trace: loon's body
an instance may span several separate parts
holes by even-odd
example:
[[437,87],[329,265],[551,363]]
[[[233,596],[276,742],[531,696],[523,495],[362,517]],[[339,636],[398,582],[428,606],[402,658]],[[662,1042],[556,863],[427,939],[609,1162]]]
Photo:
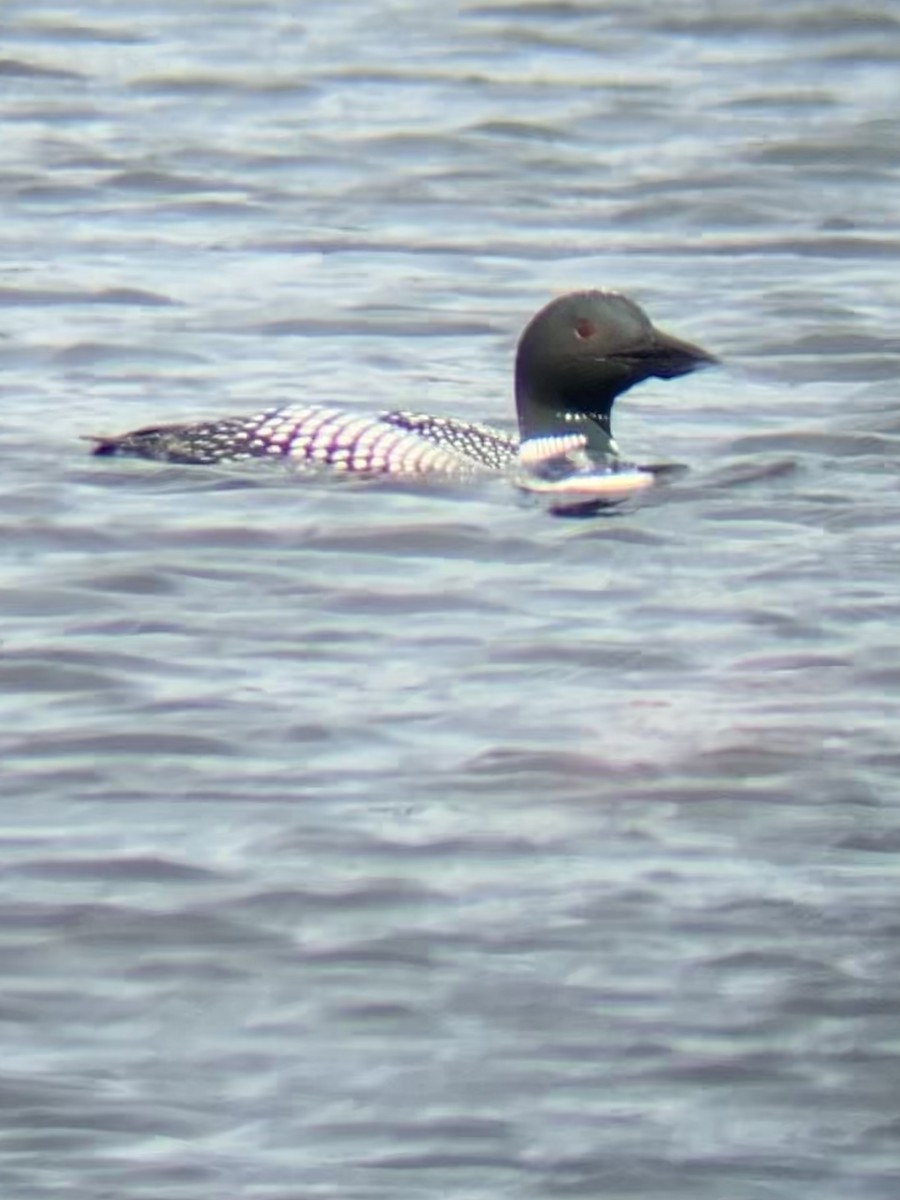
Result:
[[673,378],[716,360],[702,349],[657,330],[636,304],[618,293],[591,291],[569,294],[551,302],[534,317],[520,337],[516,358],[515,389],[519,438],[473,421],[402,411],[363,416],[320,405],[286,405],[251,415],[194,423],[147,427],[119,436],[97,439],[95,455],[122,454],[179,463],[207,464],[263,458],[281,460],[308,467],[405,478],[459,478],[484,473],[507,473],[528,490],[616,495],[634,491],[652,482],[653,475],[622,461],[611,433],[611,408],[617,396],[647,377]]
[[95,447],[94,454],[126,454],[187,464],[238,462],[261,457],[289,460],[294,463],[369,474],[389,473],[408,477],[426,473],[453,474],[475,471],[502,471],[515,462],[519,440],[489,426],[453,419],[399,411],[362,416],[339,408],[311,404],[280,406],[251,415],[196,423],[144,428],[118,438],[104,439]]

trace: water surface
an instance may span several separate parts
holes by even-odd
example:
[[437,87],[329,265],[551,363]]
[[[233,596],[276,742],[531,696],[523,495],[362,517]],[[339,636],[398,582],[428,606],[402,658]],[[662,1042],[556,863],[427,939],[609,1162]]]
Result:
[[[631,1196],[649,1200],[895,1200],[898,1177],[897,741],[897,306],[900,23],[891,5],[472,3],[440,14],[406,0],[251,4],[12,0],[0,16],[3,228],[1,299],[0,730],[4,807],[0,909],[0,1181],[9,1199],[221,1200]],[[630,457],[687,462],[690,474],[604,520],[554,521],[498,482],[467,493],[89,458],[82,435],[308,399],[366,410],[398,405],[509,424],[512,354],[520,327],[554,293],[589,285],[626,289],[661,323],[723,355],[727,368],[631,392],[617,408],[617,437]]]

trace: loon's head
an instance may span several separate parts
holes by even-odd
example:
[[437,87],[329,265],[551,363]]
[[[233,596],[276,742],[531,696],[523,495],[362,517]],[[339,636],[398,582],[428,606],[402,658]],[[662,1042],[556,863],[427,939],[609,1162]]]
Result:
[[611,431],[611,410],[616,397],[648,377],[675,378],[718,360],[701,348],[656,329],[639,305],[619,293],[596,290],[568,294],[551,302],[530,321],[520,338],[516,359],[515,386],[520,438],[575,432],[586,436],[588,451],[597,454],[616,453]]

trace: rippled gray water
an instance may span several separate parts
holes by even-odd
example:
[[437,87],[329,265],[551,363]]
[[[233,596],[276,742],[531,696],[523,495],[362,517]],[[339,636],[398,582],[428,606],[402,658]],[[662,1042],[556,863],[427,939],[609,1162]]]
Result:
[[[895,1200],[900,1185],[898,649],[900,17],[892,3],[468,3],[445,15],[410,0],[319,2],[8,0],[0,14],[2,273],[0,280],[0,750],[0,1189],[5,1200],[267,1200],[611,1196],[661,1200]],[[508,423],[514,341],[525,320],[556,291],[615,286],[638,298],[658,322],[726,357],[727,369],[639,389],[618,406],[617,436],[628,456],[688,462],[689,475],[605,520],[555,521],[498,486],[431,490],[89,458],[81,435],[310,398],[368,410],[391,404]]]

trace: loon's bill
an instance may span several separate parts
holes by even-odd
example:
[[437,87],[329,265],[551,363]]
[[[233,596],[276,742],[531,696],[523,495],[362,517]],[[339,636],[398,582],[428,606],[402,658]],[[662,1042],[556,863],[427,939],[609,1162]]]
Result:
[[611,413],[615,398],[648,377],[672,378],[717,361],[704,350],[656,329],[639,306],[621,294],[604,291],[570,293],[551,302],[530,321],[519,340],[514,367],[518,438],[484,424],[403,410],[363,416],[323,405],[286,405],[251,415],[191,423],[144,427],[119,436],[95,438],[94,454],[132,456],[184,464],[228,463],[258,459],[281,460],[297,466],[376,476],[457,479],[488,473],[509,475],[520,488],[544,494],[620,498],[651,485],[655,473],[624,463],[612,435]]

